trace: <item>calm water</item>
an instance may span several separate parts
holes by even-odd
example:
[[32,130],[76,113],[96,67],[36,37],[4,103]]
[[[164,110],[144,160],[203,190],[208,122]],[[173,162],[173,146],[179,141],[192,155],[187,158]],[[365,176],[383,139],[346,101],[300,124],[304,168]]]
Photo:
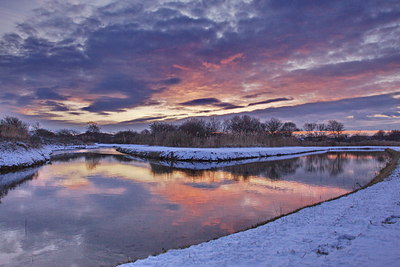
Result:
[[[326,200],[356,189],[369,182],[378,171],[386,164],[387,156],[381,152],[331,153],[300,157],[292,159],[240,165],[200,171],[170,168],[159,163],[133,160],[111,150],[98,150],[93,153],[84,153],[55,156],[52,164],[12,174],[0,175],[0,215],[0,265],[19,266],[26,264],[32,266],[111,266],[128,260],[146,256],[166,250],[198,243],[251,227],[253,225],[310,204]],[[21,182],[8,183],[4,182],[16,178]]]

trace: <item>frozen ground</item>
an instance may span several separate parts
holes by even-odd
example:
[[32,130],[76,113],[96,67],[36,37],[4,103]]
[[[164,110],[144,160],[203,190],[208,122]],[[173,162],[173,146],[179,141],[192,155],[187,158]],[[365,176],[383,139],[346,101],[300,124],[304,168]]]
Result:
[[400,266],[400,167],[398,166],[391,176],[379,183],[365,189],[333,201],[323,203],[317,206],[306,208],[300,211],[259,227],[180,250],[171,250],[166,253],[129,264],[122,265],[126,267],[135,266],[305,266]]

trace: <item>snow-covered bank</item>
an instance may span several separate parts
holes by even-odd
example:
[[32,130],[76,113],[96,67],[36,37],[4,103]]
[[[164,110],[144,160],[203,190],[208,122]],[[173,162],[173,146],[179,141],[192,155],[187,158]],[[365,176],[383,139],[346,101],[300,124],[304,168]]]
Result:
[[[270,160],[275,159],[284,159],[284,157],[296,155],[300,154],[321,153],[332,151],[382,151],[388,147],[370,147],[366,146],[362,147],[233,147],[211,148],[190,148],[137,145],[104,144],[68,146],[54,145],[49,145],[39,148],[35,148],[29,147],[22,143],[12,143],[0,143],[0,172],[5,171],[23,168],[46,162],[50,159],[50,155],[56,151],[64,151],[80,149],[114,148],[123,153],[137,157],[162,160],[159,164],[166,165],[178,168],[199,169],[207,169],[246,163],[264,161],[268,156]],[[236,160],[238,162],[226,162]],[[171,166],[171,160],[175,162]]]
[[337,266],[341,265],[350,266],[398,266],[400,259],[399,247],[400,243],[400,165],[390,176],[383,181],[367,188],[341,198],[299,211],[262,226],[205,243],[180,250],[171,250],[166,253],[121,266],[127,267],[134,266],[296,266]]
[[0,143],[0,172],[10,171],[14,170],[28,167],[44,163],[50,160],[50,155],[55,151],[60,150],[64,150],[82,148],[94,148],[98,146],[72,146],[50,145],[39,147],[31,147],[21,142],[6,142],[4,143]]
[[[306,156],[318,154],[323,154],[328,151],[319,151],[317,152],[309,152],[284,155],[263,157],[244,159],[240,159],[221,161],[186,161],[156,160],[147,160],[152,163],[163,166],[170,167],[178,169],[201,170],[207,170],[227,167],[246,164],[257,163],[262,163],[270,161],[274,161],[291,159],[300,157],[301,156]],[[361,151],[375,152],[380,151],[384,151],[384,149],[372,149],[370,150],[363,150]],[[138,160],[143,160],[142,158],[138,158],[132,157]]]
[[116,147],[118,151],[134,156],[146,158],[166,160],[193,161],[221,161],[238,160],[256,158],[275,156],[290,155],[314,152],[342,151],[383,150],[388,147],[370,147],[366,146],[362,147],[286,147],[233,147],[211,148],[194,148],[172,147],[137,145],[108,145]]
[[12,143],[8,142],[6,143],[0,143],[0,171],[5,171],[20,168],[28,167],[37,164],[43,163],[49,160],[52,149],[48,147],[35,148],[29,147],[23,143]]

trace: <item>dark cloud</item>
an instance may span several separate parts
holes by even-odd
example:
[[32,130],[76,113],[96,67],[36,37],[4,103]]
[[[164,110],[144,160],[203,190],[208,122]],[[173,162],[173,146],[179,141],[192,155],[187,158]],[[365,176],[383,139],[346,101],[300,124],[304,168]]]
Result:
[[34,96],[30,95],[23,95],[25,96],[21,96],[17,97],[16,104],[20,106],[24,106],[32,104],[32,103],[36,98]]
[[269,91],[265,91],[261,93],[259,93],[251,94],[243,96],[243,98],[248,99],[256,98],[262,95],[272,93]]
[[230,103],[222,102],[218,99],[214,98],[202,98],[200,99],[196,99],[189,101],[181,103],[180,104],[180,105],[187,106],[211,106],[220,107],[225,110],[239,108],[244,107],[242,106],[235,105]]
[[47,101],[43,103],[43,106],[45,106],[49,107],[51,111],[67,111],[71,110],[65,105],[54,101]]
[[175,85],[181,83],[181,79],[179,78],[172,78],[162,81],[163,84],[168,85]]
[[221,101],[215,98],[202,98],[200,99],[196,99],[189,101],[181,103],[179,104],[181,105],[186,106],[190,106],[207,105],[213,105],[220,104],[221,102]]
[[112,98],[108,97],[106,98],[102,98],[96,101],[92,104],[86,107],[82,108],[82,110],[91,112],[95,112],[101,114],[101,112],[107,111],[116,112],[121,112],[125,111],[126,108],[134,106],[133,105],[130,99]]
[[67,98],[57,93],[55,88],[39,88],[37,89],[36,90],[36,96],[38,99],[42,99],[59,100],[64,100]]
[[162,102],[152,99],[148,99],[144,101],[141,105],[142,106],[156,106],[162,104]]
[[308,71],[302,71],[300,73],[304,75],[304,72],[308,72],[314,76],[321,77],[321,76],[325,77],[334,78],[345,77],[364,74],[367,73],[375,73],[394,72],[398,72],[400,69],[400,50],[399,53],[395,55],[368,60],[356,61],[326,65],[321,67],[312,69]]
[[167,116],[155,116],[151,117],[147,117],[139,118],[131,120],[125,121],[119,123],[117,123],[121,125],[124,124],[130,124],[141,123],[150,122],[155,120],[159,120],[167,118]]
[[230,103],[226,103],[224,102],[216,105],[217,107],[221,107],[225,110],[240,108],[244,107],[245,106],[235,105]]
[[69,114],[77,116],[84,114],[81,112],[69,112]]
[[289,101],[294,99],[292,98],[276,98],[274,99],[270,99],[266,100],[253,103],[248,104],[248,106],[258,105],[263,104],[267,104],[276,102]]
[[13,93],[5,93],[1,95],[0,98],[3,99],[10,100],[14,100],[18,98],[18,95]]
[[143,103],[149,104],[155,104],[155,102],[149,102],[148,98],[152,93],[156,91],[150,89],[146,82],[139,80],[137,80],[130,76],[125,74],[117,73],[119,74],[110,75],[104,79],[95,87],[90,90],[94,93],[120,93],[124,94],[127,98],[104,97],[97,100],[89,106],[82,109],[90,112],[96,112],[98,113],[102,111],[122,112],[129,108],[137,106]]
[[146,94],[149,89],[146,83],[143,81],[135,79],[132,76],[120,73],[118,73],[113,75],[109,75],[105,78],[95,87],[91,89],[92,92],[101,93],[123,93],[130,96],[141,95]]

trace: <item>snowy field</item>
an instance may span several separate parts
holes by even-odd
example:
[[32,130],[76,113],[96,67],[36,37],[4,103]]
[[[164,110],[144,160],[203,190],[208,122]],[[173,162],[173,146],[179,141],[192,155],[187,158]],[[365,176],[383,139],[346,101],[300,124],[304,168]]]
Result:
[[125,267],[138,266],[305,266],[400,266],[400,167],[398,166],[391,176],[381,182],[352,194],[317,206],[306,208],[300,211],[259,227],[180,250],[171,250],[164,254],[127,264],[121,266]]

